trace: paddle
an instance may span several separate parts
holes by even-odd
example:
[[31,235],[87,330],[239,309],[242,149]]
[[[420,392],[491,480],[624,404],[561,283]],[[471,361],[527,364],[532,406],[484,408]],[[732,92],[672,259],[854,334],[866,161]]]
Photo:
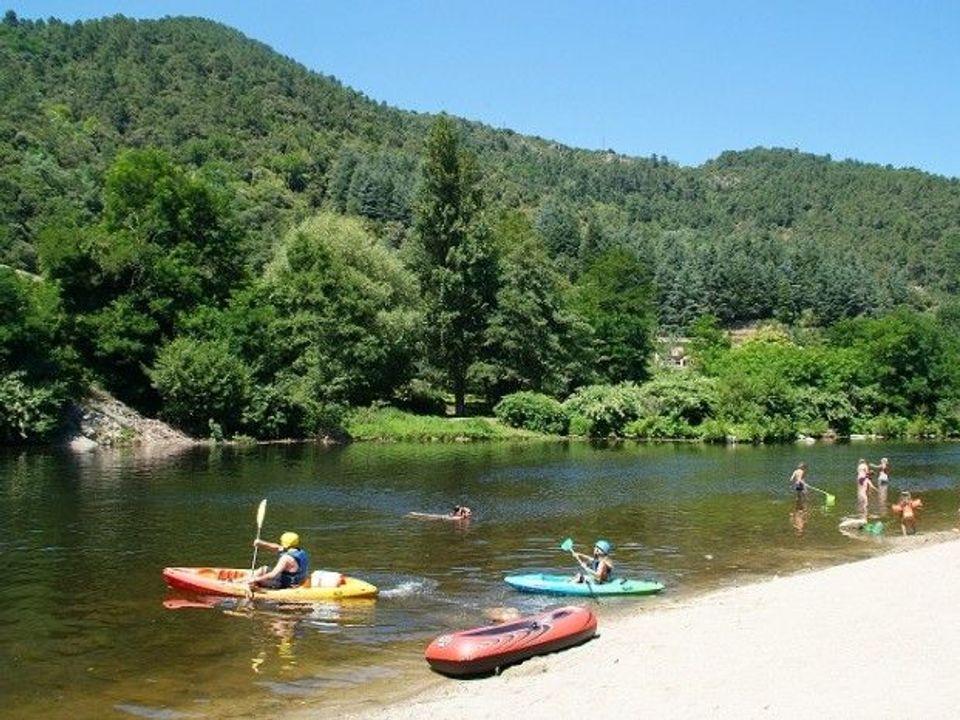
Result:
[[[253,580],[256,566],[256,562],[258,547],[265,515],[267,501],[265,497],[259,504],[256,519],[257,526],[256,539],[254,544],[253,557],[251,567],[250,579]],[[253,599],[253,589],[251,585],[249,592],[249,599]]]
[[809,484],[809,483],[805,483],[807,487],[815,491],[822,493],[825,497],[825,505],[829,507],[834,505],[836,500],[835,496],[823,490]]
[[[571,554],[580,566],[580,561],[573,549],[574,545],[572,538],[567,538],[560,544],[560,549],[571,553]],[[583,579],[582,581],[587,587],[590,592],[591,596],[593,596],[593,583],[590,578],[587,577],[585,573],[580,573]]]

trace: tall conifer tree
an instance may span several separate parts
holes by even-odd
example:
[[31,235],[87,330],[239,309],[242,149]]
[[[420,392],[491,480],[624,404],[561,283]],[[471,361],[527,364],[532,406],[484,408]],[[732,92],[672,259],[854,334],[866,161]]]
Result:
[[481,217],[482,201],[478,185],[479,175],[474,158],[462,149],[453,123],[447,116],[440,116],[432,125],[426,142],[420,186],[415,205],[415,229],[422,251],[420,275],[427,302],[427,351],[432,362],[446,374],[454,394],[457,415],[464,413],[468,369],[477,357],[485,327],[495,302],[497,279],[496,261],[488,230]]

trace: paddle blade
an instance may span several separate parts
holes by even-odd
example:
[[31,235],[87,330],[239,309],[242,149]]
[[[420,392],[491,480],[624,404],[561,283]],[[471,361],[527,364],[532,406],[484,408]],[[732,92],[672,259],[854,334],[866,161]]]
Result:
[[836,497],[831,494],[827,494],[825,498],[825,504],[827,507],[831,507],[835,505]]
[[267,501],[265,497],[259,504],[256,518],[256,522],[258,529],[262,527],[264,521]]
[[567,538],[560,544],[560,549],[567,552],[572,551],[574,542],[571,538]]

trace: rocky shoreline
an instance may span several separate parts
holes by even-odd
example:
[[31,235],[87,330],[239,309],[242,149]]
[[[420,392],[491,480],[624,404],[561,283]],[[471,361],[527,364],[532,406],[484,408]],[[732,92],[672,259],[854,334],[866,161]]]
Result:
[[158,420],[147,418],[104,391],[96,388],[91,390],[82,403],[73,408],[67,430],[62,442],[73,451],[84,452],[100,448],[155,446],[182,446],[195,445],[201,442]]

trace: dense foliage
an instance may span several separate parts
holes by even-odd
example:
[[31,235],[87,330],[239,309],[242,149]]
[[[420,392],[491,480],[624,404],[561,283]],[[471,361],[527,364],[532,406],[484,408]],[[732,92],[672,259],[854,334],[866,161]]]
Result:
[[[960,291],[960,181],[771,148],[726,153],[698,168],[682,168],[662,157],[638,158],[584,151],[444,116],[437,118],[389,109],[216,23],[198,19],[131,20],[120,16],[96,22],[24,21],[9,11],[0,26],[0,292],[0,439],[48,438],[67,404],[90,380],[196,434],[244,433],[258,437],[311,436],[341,427],[346,409],[379,401],[436,412],[446,392],[461,415],[471,394],[489,408],[511,393],[541,393],[562,401],[571,433],[770,440],[826,431],[958,432],[958,321],[952,297]],[[665,376],[653,360],[662,337],[689,334],[695,368]],[[788,329],[730,347],[723,329],[773,320]]]

